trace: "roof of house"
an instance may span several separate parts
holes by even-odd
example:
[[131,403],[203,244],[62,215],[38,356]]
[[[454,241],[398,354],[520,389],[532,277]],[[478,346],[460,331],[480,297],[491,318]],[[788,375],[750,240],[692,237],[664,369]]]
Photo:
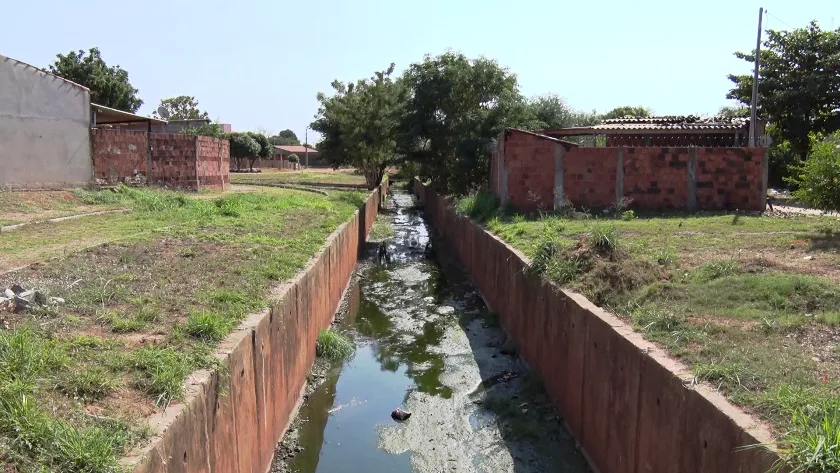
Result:
[[576,127],[553,130],[543,130],[542,133],[555,136],[563,136],[589,134],[630,133],[646,132],[685,133],[712,132],[732,132],[745,129],[749,122],[749,118],[733,117],[698,117],[689,115],[685,116],[633,117],[626,117],[604,120],[601,124],[585,127]]
[[93,103],[91,103],[91,111],[95,113],[95,125],[118,124],[146,122],[164,124],[168,122],[165,120],[135,114],[119,110]]
[[289,153],[304,153],[308,151],[310,153],[317,153],[318,150],[304,146],[300,145],[275,145],[275,148],[278,150]]
[[10,61],[14,64],[25,68],[32,69],[37,72],[64,82],[68,84],[79,88],[84,90],[89,91],[89,88],[59,76],[51,73],[45,70],[40,68],[16,59],[5,56],[0,53],[0,61],[7,62],[5,61]]

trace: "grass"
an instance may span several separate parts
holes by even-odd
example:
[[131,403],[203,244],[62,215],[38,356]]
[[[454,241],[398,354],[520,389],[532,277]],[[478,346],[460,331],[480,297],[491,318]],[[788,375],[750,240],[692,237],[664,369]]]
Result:
[[266,170],[261,173],[235,173],[231,174],[231,182],[235,184],[239,183],[246,184],[250,182],[259,183],[275,183],[298,184],[310,183],[331,184],[340,184],[365,185],[364,175],[356,174],[354,170],[347,170],[343,169],[334,171],[330,170],[322,171],[276,171]]
[[731,400],[770,424],[793,471],[836,471],[840,447],[840,347],[840,256],[840,224],[835,218],[797,215],[778,217],[724,213],[636,213],[630,218],[606,218],[574,212],[530,216],[506,214],[486,197],[474,195],[456,201],[456,211],[483,223],[488,229],[522,251],[531,259],[531,270],[570,289],[576,290],[625,319],[648,339],[656,342],[691,367],[698,381],[710,382]]
[[324,358],[333,361],[339,361],[345,359],[351,355],[354,350],[354,346],[351,340],[345,336],[335,331],[329,330],[320,330],[316,345],[316,356]]
[[[0,288],[17,282],[66,300],[64,304],[4,316],[11,328],[0,333],[0,456],[19,471],[69,471],[102,472],[117,471],[116,460],[149,435],[142,418],[184,397],[184,381],[195,369],[218,367],[213,349],[245,316],[267,305],[271,288],[299,271],[340,223],[346,221],[363,201],[363,195],[355,192],[331,192],[329,197],[284,189],[220,195],[199,195],[151,189],[120,188],[115,191],[78,191],[74,194],[82,205],[116,205],[133,209],[132,213],[91,217],[83,223],[72,221],[23,228],[0,239],[0,255],[33,252],[56,247],[45,254],[62,256],[0,277]],[[92,241],[112,241],[78,252],[72,240],[94,235]]]
[[84,203],[72,191],[6,191],[0,190],[0,209],[3,209],[3,215],[0,215],[0,226],[39,221],[76,214],[116,209],[120,205],[92,205]]
[[395,231],[389,219],[385,215],[378,214],[368,236],[368,241],[381,241],[389,239],[395,235]]

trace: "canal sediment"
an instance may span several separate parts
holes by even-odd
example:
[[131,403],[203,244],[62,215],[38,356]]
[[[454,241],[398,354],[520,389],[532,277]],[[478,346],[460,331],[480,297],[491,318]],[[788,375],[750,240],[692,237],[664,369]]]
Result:
[[[383,212],[394,226],[394,237],[387,242],[390,258],[379,260],[377,243],[369,244],[365,257],[357,267],[355,284],[350,290],[334,327],[352,338],[357,347],[353,356],[341,364],[318,363],[309,377],[310,387],[295,424],[276,453],[273,470],[307,473],[390,471],[395,472],[525,472],[588,472],[588,467],[541,384],[518,357],[516,347],[507,337],[469,279],[448,257],[445,248],[429,244],[431,231],[410,194],[392,194]],[[405,422],[394,422],[389,413],[398,407],[413,413]]]

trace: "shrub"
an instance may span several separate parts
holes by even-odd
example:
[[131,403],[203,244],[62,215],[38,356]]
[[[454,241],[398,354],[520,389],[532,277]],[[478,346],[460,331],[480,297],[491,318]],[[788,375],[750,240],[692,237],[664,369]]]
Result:
[[636,218],[635,214],[633,210],[629,210],[622,212],[620,215],[621,220],[626,221],[630,221]]
[[840,144],[832,139],[826,139],[813,145],[811,153],[807,159],[799,165],[793,167],[793,176],[787,181],[798,187],[792,196],[812,207],[827,211],[840,211]]
[[[485,222],[497,215],[501,204],[496,196],[490,193],[482,191],[470,194],[458,200],[456,204],[456,210],[459,215],[466,216],[478,222]],[[520,218],[524,221],[524,215]]]
[[588,242],[591,247],[607,254],[612,254],[618,247],[618,241],[617,237],[618,233],[615,226],[611,225],[595,225],[589,228],[588,233]]
[[345,359],[353,352],[354,348],[353,343],[345,336],[337,332],[328,330],[320,330],[316,346],[316,355],[330,360],[337,361]]
[[295,154],[292,154],[288,156],[288,160],[290,163],[294,163],[296,164],[300,162],[300,158]]

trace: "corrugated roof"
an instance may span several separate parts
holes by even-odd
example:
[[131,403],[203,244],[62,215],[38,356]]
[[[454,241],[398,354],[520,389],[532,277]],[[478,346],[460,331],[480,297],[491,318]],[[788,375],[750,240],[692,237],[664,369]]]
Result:
[[282,151],[290,153],[305,153],[308,149],[309,153],[317,153],[318,150],[311,148],[307,148],[306,146],[298,145],[275,145],[275,148]]
[[541,133],[556,136],[568,136],[578,134],[606,134],[610,132],[659,132],[702,131],[727,132],[741,130],[747,127],[749,122],[749,118],[733,117],[699,117],[690,115],[686,116],[626,117],[605,120],[601,124],[585,127],[575,127],[556,130],[545,130]]
[[91,103],[91,111],[95,113],[95,125],[116,124],[121,124],[139,122],[147,122],[165,124],[167,121],[160,119],[135,114],[93,103]]

